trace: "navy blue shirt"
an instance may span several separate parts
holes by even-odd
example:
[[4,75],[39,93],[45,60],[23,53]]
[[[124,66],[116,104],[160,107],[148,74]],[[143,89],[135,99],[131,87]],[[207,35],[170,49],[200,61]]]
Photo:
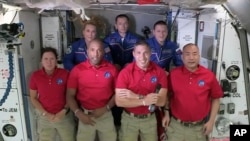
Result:
[[151,55],[151,61],[155,62],[157,64],[162,68],[168,71],[170,66],[171,60],[173,60],[174,65],[177,66],[183,65],[183,63],[181,59],[181,49],[173,42],[167,40],[165,41],[163,46],[161,46],[158,42],[155,37],[153,37],[148,39],[147,38],[147,42],[150,46],[152,54]]
[[114,64],[118,64],[122,67],[126,64],[131,62],[133,61],[133,57],[132,53],[134,46],[135,43],[138,42],[139,38],[138,36],[129,32],[127,32],[125,37],[122,42],[122,38],[118,32],[116,32],[111,34],[104,39],[104,43],[108,45],[110,47],[113,60]]

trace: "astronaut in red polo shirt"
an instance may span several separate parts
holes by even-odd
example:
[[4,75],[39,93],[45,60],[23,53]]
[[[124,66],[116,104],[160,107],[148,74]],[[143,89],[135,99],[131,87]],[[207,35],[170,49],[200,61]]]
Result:
[[[167,77],[165,71],[156,64],[150,61],[151,51],[149,45],[144,41],[140,41],[135,44],[133,52],[134,59],[135,61],[127,65],[119,74],[116,85],[116,93],[115,98],[117,106],[124,107],[124,111],[122,115],[121,126],[119,137],[120,141],[136,141],[139,135],[142,141],[157,141],[157,132],[156,117],[152,108],[152,105],[157,106],[162,106],[166,103],[167,85]],[[160,84],[161,87],[158,93],[156,90]]]
[[30,91],[30,99],[32,104],[35,108],[37,113],[37,123],[38,121],[37,128],[39,141],[54,141],[55,135],[57,132],[62,140],[59,141],[75,141],[75,127],[74,123],[73,116],[69,111],[69,109],[66,103],[66,87],[68,75],[68,71],[64,69],[58,68],[56,67],[57,63],[57,54],[56,49],[49,47],[47,48],[43,48],[42,52],[41,61],[43,68],[33,73],[30,79],[30,85],[29,83]]
[[[198,64],[200,60],[199,48],[194,44],[190,43],[183,47],[183,52],[182,59],[185,66],[178,67],[174,69],[170,72],[169,79],[169,84],[170,99],[167,103],[165,107],[165,116],[163,119],[163,126],[167,127],[167,131],[168,141],[207,141],[206,137],[212,130],[219,107],[220,103],[220,99],[223,95],[222,90],[214,74],[209,70]],[[172,117],[170,118],[168,109],[170,105],[170,108]]]
[[113,120],[112,114],[109,109],[114,106],[114,93],[115,83],[118,73],[118,71],[115,66],[103,59],[104,55],[104,49],[102,41],[97,39],[91,41],[87,50],[88,59],[85,61],[74,67],[70,73],[67,86],[67,100],[72,111],[74,111],[76,117],[79,119],[77,137],[77,141],[87,140],[88,141],[94,141],[97,133],[100,141],[116,141],[117,136]]

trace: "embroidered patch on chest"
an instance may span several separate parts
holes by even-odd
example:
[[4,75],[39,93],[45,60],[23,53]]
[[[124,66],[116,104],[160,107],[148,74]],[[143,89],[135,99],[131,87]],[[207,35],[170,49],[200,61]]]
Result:
[[136,43],[137,40],[135,39],[132,39],[128,40],[128,44],[129,43],[133,44]]
[[70,54],[72,51],[72,46],[68,46],[66,50],[66,54]]
[[170,49],[165,49],[161,52],[164,54],[171,54],[172,52],[172,50]]
[[105,53],[109,53],[111,51],[109,47],[107,47],[104,49]]
[[157,77],[156,76],[152,76],[151,79],[151,83],[156,83],[157,81]]
[[62,78],[58,78],[56,82],[57,82],[58,85],[61,85],[63,83],[63,79]]
[[83,52],[84,50],[84,48],[80,47],[78,49],[79,52]]
[[199,80],[198,82],[198,86],[203,87],[205,85],[205,81],[203,80]]
[[111,76],[110,72],[105,72],[104,75],[105,78],[110,78]]

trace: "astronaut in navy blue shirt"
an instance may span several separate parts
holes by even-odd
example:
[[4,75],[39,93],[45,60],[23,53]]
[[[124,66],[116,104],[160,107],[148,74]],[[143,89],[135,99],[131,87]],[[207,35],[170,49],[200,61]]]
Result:
[[124,14],[119,14],[121,15],[116,16],[115,23],[116,21],[115,26],[117,30],[116,32],[112,33],[109,35],[104,39],[104,43],[108,45],[110,47],[113,60],[114,64],[116,65],[119,70],[124,67],[127,63],[129,63],[133,61],[133,57],[132,53],[134,46],[134,45],[139,39],[140,38],[136,35],[128,31],[129,25],[129,18],[128,16]]
[[[87,47],[90,41],[91,41],[96,38],[96,27],[95,23],[91,21],[87,21],[84,25],[82,30],[83,38],[82,38],[75,42],[68,48],[64,57],[63,62],[64,68],[70,71],[74,66],[86,60],[87,60]],[[107,46],[105,46],[105,54],[104,58],[108,61],[112,63],[112,58],[110,48]]]
[[[117,31],[109,35],[104,39],[104,43],[110,47],[113,60],[114,63],[118,70],[120,70],[127,64],[133,61],[133,57],[132,52],[134,48],[134,44],[139,41],[139,37],[136,35],[128,31],[129,25],[129,18],[128,16],[124,14],[119,14],[121,15],[116,16],[115,21],[115,27]],[[114,122],[116,126],[117,127],[121,126],[121,118],[122,108],[120,107],[114,106],[112,109],[112,113],[114,117]]]
[[154,25],[153,34],[154,36],[148,39],[147,40],[148,44],[150,45],[152,54],[151,55],[151,60],[167,71],[169,71],[171,62],[172,60],[175,66],[179,66],[183,64],[181,57],[181,50],[177,45],[177,44],[168,40],[167,39],[168,31],[166,22],[162,21],[157,21]]

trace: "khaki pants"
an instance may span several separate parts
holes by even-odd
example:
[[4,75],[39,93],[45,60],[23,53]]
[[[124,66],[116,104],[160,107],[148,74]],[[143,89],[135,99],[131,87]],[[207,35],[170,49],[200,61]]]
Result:
[[105,113],[100,117],[95,119],[95,118],[92,119],[96,122],[94,126],[82,123],[80,120],[78,123],[78,128],[77,137],[77,141],[94,141],[97,133],[99,140],[100,141],[116,141],[117,136],[116,131],[114,124],[112,113],[109,111]]
[[55,137],[57,133],[58,134],[60,138],[60,141],[75,141],[75,123],[73,119],[73,115],[71,112],[66,115],[60,121],[56,122],[52,122],[48,121],[46,117],[42,116],[40,112],[37,111],[38,116],[37,121],[38,140],[41,141],[55,141]]
[[139,134],[140,136],[140,140],[143,141],[157,141],[157,124],[155,114],[153,114],[147,118],[141,119],[134,117],[123,111],[121,123],[121,128],[119,136],[119,141],[137,141],[138,137]]
[[167,141],[207,141],[206,137],[203,133],[202,128],[203,130],[203,124],[195,126],[187,127],[178,122],[173,118],[171,118],[170,124],[168,128],[167,129],[167,137],[168,137]]

